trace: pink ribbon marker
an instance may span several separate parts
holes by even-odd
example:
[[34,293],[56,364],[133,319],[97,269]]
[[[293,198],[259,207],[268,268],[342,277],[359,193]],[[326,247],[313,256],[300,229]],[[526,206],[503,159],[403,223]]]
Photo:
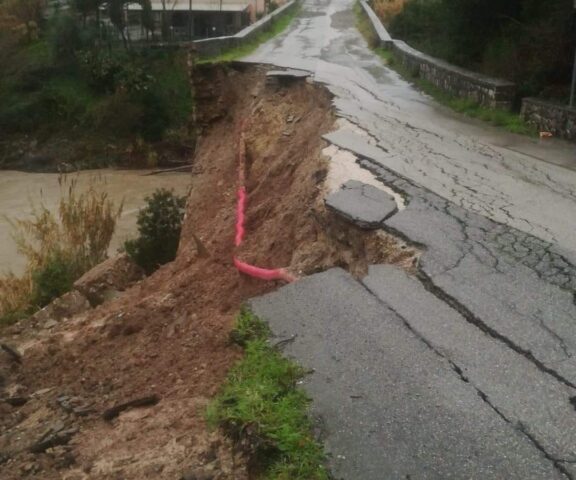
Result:
[[[245,184],[245,162],[246,150],[244,136],[245,121],[243,125],[238,145],[238,179],[239,187],[237,193],[236,222],[235,229],[235,246],[239,247],[244,239],[245,231],[245,212],[247,200],[247,194]],[[267,269],[254,266],[241,261],[234,256],[234,264],[238,271],[252,277],[268,281],[275,280],[281,280],[291,283],[297,278],[282,268],[278,269]]]

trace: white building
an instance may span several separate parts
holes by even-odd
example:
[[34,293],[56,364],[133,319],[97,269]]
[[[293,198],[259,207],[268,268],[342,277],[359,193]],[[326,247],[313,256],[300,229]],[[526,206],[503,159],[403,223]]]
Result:
[[[184,40],[229,35],[234,34],[264,14],[269,2],[265,0],[151,0],[156,35],[160,37],[162,29],[162,18],[164,17],[169,30],[169,40]],[[127,8],[128,12],[129,35],[132,39],[141,38],[140,15],[141,7],[137,4],[129,4]]]

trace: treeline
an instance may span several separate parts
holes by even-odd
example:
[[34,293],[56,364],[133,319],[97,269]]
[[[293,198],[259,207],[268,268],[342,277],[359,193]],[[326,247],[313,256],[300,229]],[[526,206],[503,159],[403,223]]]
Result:
[[[520,96],[537,95],[552,98],[565,99],[568,94],[576,37],[573,0],[408,0],[402,11],[391,20],[389,27],[394,37],[403,39],[415,48],[458,65],[488,74],[509,79],[518,83]],[[375,0],[384,3],[395,0]]]

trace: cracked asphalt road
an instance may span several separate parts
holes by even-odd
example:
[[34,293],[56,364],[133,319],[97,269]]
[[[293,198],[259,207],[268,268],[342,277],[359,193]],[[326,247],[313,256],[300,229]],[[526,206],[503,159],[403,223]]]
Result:
[[382,65],[381,60],[369,50],[354,25],[353,0],[306,0],[301,15],[284,34],[264,45],[245,60],[249,62],[267,63],[312,71],[316,81],[325,84],[336,96],[334,103],[340,115],[359,125],[374,138],[381,151],[379,163],[465,208],[560,246],[576,255],[576,238],[574,226],[576,206],[576,146],[557,141],[539,143],[535,140],[505,133],[452,113],[418,92],[394,72]]
[[477,478],[576,479],[576,407],[576,321],[576,147],[560,142],[545,143],[505,133],[451,113],[417,91],[382,64],[355,30],[351,0],[305,1],[301,15],[285,34],[260,47],[247,61],[308,70],[333,93],[336,111],[354,125],[356,130],[342,129],[325,136],[327,141],[358,156],[358,163],[406,199],[406,208],[384,221],[382,227],[424,248],[416,277],[389,266],[373,266],[366,277],[358,281],[337,269],[315,275],[252,302],[253,311],[268,321],[279,337],[298,335],[285,351],[315,372],[306,381],[327,447],[334,476],[348,480]]

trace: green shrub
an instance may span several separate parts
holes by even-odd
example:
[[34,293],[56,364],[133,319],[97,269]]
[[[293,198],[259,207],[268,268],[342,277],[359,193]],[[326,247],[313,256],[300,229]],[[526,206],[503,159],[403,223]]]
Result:
[[147,91],[131,95],[132,100],[135,105],[139,105],[142,109],[142,118],[137,128],[137,132],[145,141],[154,142],[161,140],[171,123],[168,106],[160,94],[154,91]]
[[75,61],[77,51],[83,47],[81,33],[81,29],[76,20],[72,15],[62,14],[64,15],[57,15],[53,20],[49,34],[49,38],[54,58],[56,62],[68,64]]
[[63,254],[55,254],[38,270],[32,273],[33,288],[31,304],[36,307],[41,308],[47,305],[56,298],[71,290],[73,283],[78,275],[72,262],[67,259]]
[[117,59],[106,53],[102,53],[97,50],[78,51],[78,58],[80,69],[90,86],[96,91],[100,93],[110,93],[114,91],[115,87],[115,78],[121,67],[121,62]]
[[168,128],[180,126],[187,120],[191,109],[191,100],[185,68],[174,55],[157,56],[149,54],[134,54],[116,53],[112,55],[90,50],[79,55],[82,70],[89,83],[96,91],[107,94],[90,115],[96,127],[112,133],[116,136],[136,135],[151,143],[162,140]]
[[39,125],[42,117],[39,113],[38,108],[39,99],[38,95],[31,94],[27,96],[12,95],[8,97],[4,97],[4,106],[0,111],[0,130],[7,132],[29,132]]
[[93,101],[93,96],[83,83],[72,77],[57,77],[45,83],[39,91],[23,94],[14,93],[6,98],[5,108],[0,109],[0,127],[10,132],[28,132],[38,129],[45,131],[53,131],[59,128],[63,123],[77,125],[84,122],[86,113]]
[[105,96],[95,103],[89,112],[87,122],[94,126],[98,131],[111,134],[116,138],[123,138],[128,137],[138,130],[142,122],[143,115],[143,110],[141,106],[133,102],[129,95],[123,92],[118,92],[114,94]]
[[107,133],[117,138],[140,137],[149,142],[159,141],[163,139],[166,131],[172,124],[171,116],[167,105],[155,91],[146,91],[135,93],[129,93],[125,91],[119,91],[103,97],[93,105],[88,113],[86,123],[92,125],[101,132]]
[[137,221],[139,233],[139,237],[134,240],[130,240],[125,243],[125,249],[129,256],[149,274],[156,270],[160,266],[175,259],[178,247],[186,199],[185,195],[181,197],[166,189],[158,189],[150,197],[146,197],[147,206],[140,210]]
[[[187,130],[193,103],[185,62],[186,56],[181,52],[126,51],[107,47],[106,39],[94,37],[94,24],[88,20],[86,27],[79,23],[79,18],[63,13],[48,20],[39,40],[26,44],[2,42],[0,36],[0,131],[12,134],[28,134],[49,145],[55,135],[73,138],[74,147],[64,153],[75,161],[82,156],[83,137],[88,145],[96,140],[105,145],[143,140],[147,142],[164,141],[170,133]],[[0,146],[0,157],[16,159],[18,155],[7,143]]]
[[115,83],[119,89],[132,93],[141,92],[149,90],[155,81],[155,79],[143,66],[139,65],[135,62],[128,62],[123,64],[115,76]]
[[155,79],[149,70],[150,65],[144,63],[137,55],[129,55],[125,52],[115,52],[111,53],[103,50],[92,49],[79,52],[78,57],[81,69],[91,86],[97,91],[104,93],[111,93],[118,90],[131,93],[149,90]]
[[152,72],[156,80],[154,87],[154,91],[162,97],[170,116],[170,123],[171,127],[181,125],[188,121],[192,110],[193,100],[191,94],[188,76],[185,64],[185,60],[181,54],[165,54],[163,57],[151,60]]
[[79,79],[73,77],[63,78],[56,78],[48,84],[41,92],[42,110],[46,119],[48,115],[56,115],[59,119],[76,124],[80,123],[83,119],[83,117],[93,100],[92,94]]
[[47,66],[37,65],[39,66],[31,67],[26,69],[18,75],[16,84],[14,89],[18,92],[23,93],[37,92],[58,73],[57,69],[52,66]]

